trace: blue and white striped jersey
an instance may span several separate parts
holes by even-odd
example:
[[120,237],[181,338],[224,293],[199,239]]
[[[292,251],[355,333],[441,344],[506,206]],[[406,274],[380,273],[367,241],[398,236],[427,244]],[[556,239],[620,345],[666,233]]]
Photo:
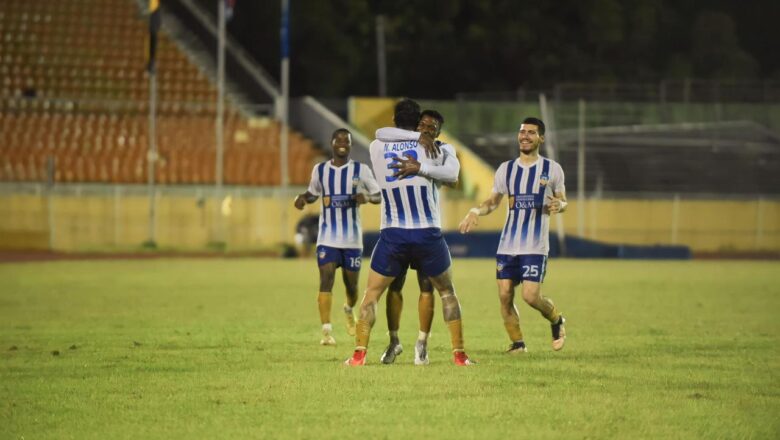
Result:
[[369,166],[351,160],[347,163],[339,167],[333,166],[331,159],[315,166],[313,170],[308,192],[321,198],[322,207],[319,222],[319,230],[317,244],[338,248],[362,248],[362,232],[360,221],[359,207],[353,199],[354,195],[360,192],[375,194],[380,190]]
[[[428,158],[423,147],[418,145],[419,133],[395,128],[383,128],[376,133],[378,138],[370,144],[372,166],[375,171],[382,196],[381,219],[381,229],[390,228],[416,229],[441,228],[438,187],[437,182],[457,182],[460,165],[453,147],[448,144],[441,144],[441,154],[435,159]],[[409,154],[422,164],[419,174],[400,179],[392,176],[396,170],[390,167],[396,159]],[[390,141],[386,139],[394,138],[402,140]],[[391,135],[379,135],[383,131]]]
[[562,168],[558,163],[540,155],[535,163],[528,165],[522,165],[519,158],[501,164],[495,174],[493,192],[508,195],[508,210],[497,253],[507,255],[517,255],[534,254],[547,255],[549,251],[549,214],[545,214],[542,209],[547,196],[551,196],[558,192],[565,192],[564,175]]

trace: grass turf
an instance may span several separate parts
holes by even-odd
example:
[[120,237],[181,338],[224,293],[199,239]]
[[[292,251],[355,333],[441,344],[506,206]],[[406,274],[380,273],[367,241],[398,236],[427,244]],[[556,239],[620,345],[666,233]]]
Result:
[[379,309],[365,368],[345,368],[340,363],[351,354],[353,342],[346,334],[340,310],[345,295],[340,279],[336,283],[333,314],[337,347],[319,347],[316,268],[313,261],[260,259],[224,260],[173,260],[56,262],[0,265],[0,438],[485,438],[778,438],[780,434],[780,328],[775,315],[780,309],[780,264],[773,262],[654,262],[551,260],[543,291],[554,299],[567,318],[567,343],[563,352],[551,352],[549,324],[525,304],[518,303],[529,353],[513,356],[502,353],[508,343],[499,315],[492,260],[456,260],[454,270],[456,287],[462,303],[467,351],[480,364],[471,368],[453,367],[439,300],[430,345],[431,366],[418,367],[411,364],[417,328],[416,283],[409,281],[400,335],[406,350],[391,367],[377,361],[387,341],[384,303]]

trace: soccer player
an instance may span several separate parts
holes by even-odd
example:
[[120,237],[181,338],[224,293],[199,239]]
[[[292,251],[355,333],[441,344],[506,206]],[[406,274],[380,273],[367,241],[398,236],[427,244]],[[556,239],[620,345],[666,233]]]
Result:
[[565,340],[564,318],[551,299],[541,295],[541,287],[546,271],[549,246],[549,223],[551,215],[564,212],[567,206],[563,170],[558,163],[539,155],[539,147],[544,141],[545,125],[540,119],[529,117],[524,120],[518,132],[519,157],[501,164],[496,172],[491,196],[477,207],[471,209],[459,225],[460,232],[466,234],[477,225],[479,216],[488,215],[498,207],[504,195],[508,195],[508,210],[497,253],[497,266],[496,275],[502,316],[511,344],[507,352],[512,353],[527,352],[519,322],[519,315],[514,303],[515,287],[522,283],[522,296],[526,303],[541,313],[551,324],[553,350],[557,351],[563,348]]
[[[414,361],[415,365],[425,365],[429,363],[427,344],[431,329],[434,311],[433,287],[430,280],[416,267],[412,267],[416,271],[420,294],[418,300],[418,313],[419,327],[418,338],[415,344],[415,352]],[[405,271],[389,285],[386,301],[386,312],[390,342],[380,358],[381,363],[390,364],[394,362],[395,358],[403,352],[403,348],[398,337],[398,331],[400,327],[400,318],[403,306],[402,290],[405,283],[407,273]],[[434,139],[439,137],[444,121],[443,115],[434,110],[424,110],[421,114],[417,127],[418,132],[424,133]],[[382,141],[392,141],[400,137],[404,137],[404,133],[398,133],[396,129],[390,128],[377,129],[376,138]],[[455,150],[450,146],[446,146],[444,151]],[[436,140],[440,148],[444,145]],[[454,182],[446,185],[454,187]]]
[[361,264],[362,244],[362,231],[360,223],[359,205],[369,202],[376,204],[380,203],[379,188],[370,167],[349,159],[352,142],[351,134],[347,129],[341,128],[334,131],[331,142],[333,156],[331,160],[319,164],[314,167],[308,191],[295,197],[294,206],[301,211],[306,204],[313,203],[322,195],[322,202],[316,251],[318,261],[320,280],[318,299],[320,318],[322,325],[321,345],[335,345],[330,317],[332,301],[332,291],[337,267],[341,267],[347,298],[343,308],[346,317],[347,333],[354,337],[356,325],[353,313],[353,308],[357,300],[357,286]]
[[[367,286],[360,308],[360,316],[357,323],[356,346],[354,353],[345,363],[354,366],[364,365],[371,329],[375,323],[377,303],[386,289],[410,264],[415,266],[431,279],[433,285],[441,296],[444,318],[450,332],[455,364],[464,366],[473,364],[464,351],[461,318],[461,308],[452,282],[451,259],[448,248],[441,234],[438,191],[434,181],[453,182],[457,180],[460,165],[453,150],[433,145],[431,138],[425,134],[412,132],[411,137],[420,139],[415,141],[403,140],[392,142],[373,141],[370,146],[372,165],[377,175],[382,197],[382,212],[380,237],[373,251]],[[419,104],[405,98],[395,105],[394,120],[396,127],[414,131],[420,116]]]

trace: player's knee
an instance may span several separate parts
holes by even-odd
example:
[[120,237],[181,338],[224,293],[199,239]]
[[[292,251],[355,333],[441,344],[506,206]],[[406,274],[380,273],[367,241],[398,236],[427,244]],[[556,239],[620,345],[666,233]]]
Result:
[[523,291],[523,299],[527,304],[532,305],[536,304],[539,298],[539,294],[538,292],[530,291]]

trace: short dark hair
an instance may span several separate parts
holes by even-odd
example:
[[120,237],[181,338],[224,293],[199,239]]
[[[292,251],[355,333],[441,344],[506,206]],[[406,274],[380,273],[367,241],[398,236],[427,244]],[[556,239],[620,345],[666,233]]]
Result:
[[395,105],[394,112],[394,119],[396,127],[412,130],[416,129],[420,116],[420,107],[418,103],[408,98],[404,98]]
[[339,133],[344,133],[351,136],[351,132],[348,129],[344,128],[337,128],[332,134],[331,141],[333,141]]
[[439,121],[439,128],[441,128],[444,124],[444,118],[438,111],[430,109],[427,109],[421,112],[420,118],[425,117],[423,116],[428,116]]
[[528,117],[528,118],[523,119],[523,124],[533,124],[539,127],[539,136],[544,136],[544,123],[541,119],[532,117]]
[[537,118],[533,117],[526,117],[522,122],[522,124],[532,124],[538,126],[540,135],[544,135],[545,133],[545,125],[543,121]]

